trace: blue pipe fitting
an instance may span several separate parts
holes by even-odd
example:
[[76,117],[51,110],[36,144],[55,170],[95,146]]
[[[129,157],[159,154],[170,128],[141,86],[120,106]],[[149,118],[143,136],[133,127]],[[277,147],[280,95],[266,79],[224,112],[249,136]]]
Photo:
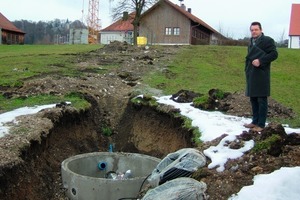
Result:
[[102,161],[98,163],[98,166],[99,170],[105,170],[107,165],[107,163],[103,161]]
[[109,152],[113,152],[113,145],[111,143],[109,146]]

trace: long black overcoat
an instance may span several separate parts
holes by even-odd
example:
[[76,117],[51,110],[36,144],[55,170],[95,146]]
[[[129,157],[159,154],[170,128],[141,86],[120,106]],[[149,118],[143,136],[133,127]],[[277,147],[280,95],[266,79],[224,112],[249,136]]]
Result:
[[[270,96],[270,72],[271,62],[277,59],[278,55],[275,44],[274,40],[270,37],[266,36],[263,33],[255,42],[255,44],[252,43],[252,39],[248,47],[248,53],[246,57],[245,67],[246,81],[246,96],[253,97],[263,97]],[[260,64],[259,68],[252,65],[252,61],[259,58]]]

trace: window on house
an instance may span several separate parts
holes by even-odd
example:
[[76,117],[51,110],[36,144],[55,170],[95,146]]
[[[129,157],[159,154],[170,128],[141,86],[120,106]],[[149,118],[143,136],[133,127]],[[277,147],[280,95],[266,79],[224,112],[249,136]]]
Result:
[[167,27],[165,29],[165,34],[168,35],[172,35],[172,29],[173,28]]
[[174,35],[180,35],[180,28],[179,27],[175,27],[174,30]]
[[7,36],[7,44],[11,44],[12,37],[10,33],[8,33]]
[[197,31],[195,30],[193,30],[193,37],[197,37]]

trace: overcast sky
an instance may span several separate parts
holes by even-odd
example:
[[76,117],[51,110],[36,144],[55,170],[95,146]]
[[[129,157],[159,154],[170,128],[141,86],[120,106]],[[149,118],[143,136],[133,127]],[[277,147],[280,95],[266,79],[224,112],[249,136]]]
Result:
[[[191,8],[193,14],[207,23],[216,30],[221,32],[223,35],[235,38],[244,38],[245,36],[249,36],[249,24],[253,21],[259,21],[262,23],[264,33],[272,37],[277,41],[281,39],[281,38],[284,33],[284,38],[288,38],[290,15],[292,3],[300,3],[300,0],[184,0],[183,2],[187,8]],[[88,0],[0,0],[0,12],[7,17],[11,21],[23,19],[34,21],[50,21],[56,19],[69,19],[70,21],[86,19],[88,7]],[[100,5],[99,18],[101,19],[102,29],[112,23],[110,16],[110,9],[109,0],[100,0]],[[179,0],[170,0],[174,3],[179,4]],[[82,10],[84,11],[82,16]]]

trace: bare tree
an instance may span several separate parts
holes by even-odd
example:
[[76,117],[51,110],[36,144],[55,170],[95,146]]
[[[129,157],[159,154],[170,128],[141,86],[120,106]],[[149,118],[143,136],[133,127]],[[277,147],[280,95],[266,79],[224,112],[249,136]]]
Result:
[[283,30],[279,38],[278,44],[279,43],[280,45],[284,45],[285,39],[285,29],[283,29]]
[[223,25],[219,20],[219,23],[218,32],[223,35],[224,35]]
[[[113,6],[112,13],[112,17],[115,22],[116,19],[120,19],[124,12],[135,12],[135,18],[134,18],[132,23],[134,27],[133,37],[134,41],[134,45],[137,45],[137,39],[139,26],[140,24],[141,16],[144,11],[155,3],[159,1],[160,0],[118,0],[118,2],[114,8]],[[113,1],[115,0],[111,0],[109,1]]]
[[218,32],[222,35],[228,38],[229,39],[233,39],[234,38],[234,34],[231,32],[229,28],[228,27],[226,33],[222,23],[219,21],[219,25]]

